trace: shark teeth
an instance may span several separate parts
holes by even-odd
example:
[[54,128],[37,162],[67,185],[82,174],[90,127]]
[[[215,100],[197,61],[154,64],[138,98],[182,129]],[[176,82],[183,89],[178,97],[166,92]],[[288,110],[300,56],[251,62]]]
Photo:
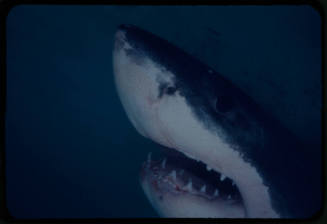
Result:
[[192,181],[191,178],[185,188],[187,190],[191,192],[193,188],[192,185]]
[[175,182],[176,180],[176,171],[174,170],[168,175],[172,177]]
[[206,168],[207,171],[211,171],[213,169],[207,165]]
[[151,158],[152,154],[150,151],[147,156],[147,160],[146,165],[147,168],[150,168],[151,164]]
[[[159,180],[159,183],[167,184],[171,187],[173,191],[188,193],[201,196],[206,198],[210,200],[218,200],[220,199],[228,201],[236,200],[236,202],[240,198],[236,184],[233,180],[216,170],[211,168],[208,164],[199,164],[198,168],[202,170],[198,173],[194,173],[196,174],[192,179],[193,175],[194,169],[186,165],[185,169],[181,166],[185,164],[179,164],[179,160],[174,160],[174,157],[165,157],[159,160],[154,160],[152,152],[149,152],[145,164],[144,168],[148,169],[151,172],[153,172],[153,176]],[[202,172],[205,178],[211,178],[210,181],[206,181],[206,179],[202,179]],[[205,172],[211,172],[206,176]],[[191,165],[197,166],[195,162]],[[196,159],[192,159],[196,161]]]
[[166,166],[166,158],[162,161],[161,166],[164,170]]
[[200,192],[205,193],[206,191],[206,185],[203,185],[201,189],[200,188]]
[[147,162],[150,163],[151,162],[152,152],[149,152],[147,158]]

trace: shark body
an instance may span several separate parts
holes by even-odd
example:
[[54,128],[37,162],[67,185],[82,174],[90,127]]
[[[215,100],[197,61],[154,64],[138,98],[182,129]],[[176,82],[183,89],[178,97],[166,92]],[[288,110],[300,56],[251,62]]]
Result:
[[[184,169],[182,160],[177,159],[157,161],[148,160],[143,166],[141,174],[141,183],[146,195],[161,216],[166,217],[208,217],[231,218],[307,218],[319,211],[321,203],[320,174],[320,161],[315,159],[312,153],[297,141],[294,136],[267,113],[240,89],[211,68],[167,41],[149,32],[131,25],[121,25],[116,32],[113,54],[114,77],[119,97],[129,119],[138,132],[143,136],[150,139],[171,151],[177,151],[188,159],[197,161],[210,172],[207,179],[188,166]],[[212,182],[216,174],[217,183]]]

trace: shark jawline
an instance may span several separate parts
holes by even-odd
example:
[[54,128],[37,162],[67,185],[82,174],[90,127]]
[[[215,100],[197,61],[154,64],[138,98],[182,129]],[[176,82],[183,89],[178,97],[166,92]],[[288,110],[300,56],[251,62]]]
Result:
[[[220,182],[211,184],[207,183],[208,179],[196,180],[196,174],[183,170],[193,180],[183,180],[182,168],[183,162],[176,162],[176,157],[155,161],[150,158],[143,165],[141,173],[141,183],[148,198],[161,216],[174,217],[247,217],[252,218],[309,217],[316,212],[320,197],[317,179],[311,173],[317,170],[315,166],[309,167],[301,164],[311,164],[307,154],[289,131],[268,115],[242,91],[218,73],[177,47],[155,35],[131,25],[121,25],[115,35],[113,58],[115,81],[119,97],[130,121],[140,134],[171,150],[176,150],[192,160],[198,160],[202,169],[211,171]],[[222,190],[216,191],[217,184],[225,181],[229,183],[228,187],[234,190],[224,195]]]

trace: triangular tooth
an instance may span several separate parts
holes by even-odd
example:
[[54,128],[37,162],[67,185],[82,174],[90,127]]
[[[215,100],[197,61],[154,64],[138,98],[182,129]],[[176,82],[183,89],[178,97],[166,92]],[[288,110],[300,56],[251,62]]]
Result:
[[191,192],[192,190],[192,181],[191,178],[186,186],[186,189]]
[[214,197],[220,196],[219,195],[219,190],[217,189],[215,189],[214,193]]
[[200,192],[205,193],[206,191],[206,185],[203,185],[201,189],[200,188]]
[[220,179],[220,181],[222,181],[227,177],[225,175],[221,174]]
[[230,200],[231,199],[231,195],[227,195],[229,196],[226,198]]
[[161,164],[161,166],[164,170],[166,166],[166,159],[165,157]]
[[176,181],[176,171],[174,169],[170,174],[170,176],[174,179],[172,180]]
[[150,152],[148,153],[147,162],[150,163],[151,161],[152,152]]
[[207,171],[211,171],[213,169],[207,165],[206,168]]

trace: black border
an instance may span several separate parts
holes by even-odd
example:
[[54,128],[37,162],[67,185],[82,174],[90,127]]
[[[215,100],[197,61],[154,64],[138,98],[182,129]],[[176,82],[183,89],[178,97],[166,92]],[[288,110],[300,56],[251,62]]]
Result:
[[[325,190],[326,184],[326,166],[324,159],[326,155],[324,150],[326,142],[326,125],[325,114],[327,110],[326,101],[326,96],[327,92],[325,88],[327,79],[325,77],[326,73],[325,66],[326,61],[325,54],[326,50],[325,39],[326,29],[325,18],[325,13],[327,6],[327,0],[235,0],[191,0],[185,1],[181,0],[177,1],[167,0],[163,1],[159,0],[141,0],[137,1],[119,0],[0,0],[0,64],[0,92],[1,96],[0,117],[0,130],[2,133],[0,137],[0,219],[0,223],[89,223],[130,223],[134,222],[151,223],[243,223],[326,223],[327,219],[327,213],[325,204],[327,201]],[[321,20],[321,33],[322,83],[322,108],[321,112],[322,120],[321,128],[322,134],[322,200],[321,210],[309,219],[266,219],[258,218],[228,219],[224,218],[220,219],[196,218],[191,219],[183,218],[178,219],[170,218],[105,218],[83,219],[36,219],[30,220],[16,219],[10,215],[8,208],[6,207],[5,166],[4,160],[5,156],[5,141],[6,89],[6,22],[7,16],[12,8],[22,4],[32,4],[53,5],[57,4],[64,5],[308,5],[314,8],[320,14]]]

